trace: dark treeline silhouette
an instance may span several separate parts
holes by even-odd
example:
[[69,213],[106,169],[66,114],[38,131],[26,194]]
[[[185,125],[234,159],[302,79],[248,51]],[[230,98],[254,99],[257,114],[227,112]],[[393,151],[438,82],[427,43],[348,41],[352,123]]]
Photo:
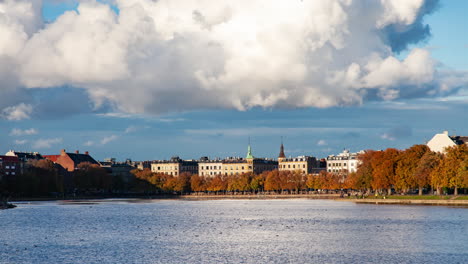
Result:
[[31,160],[24,164],[23,173],[19,173],[15,175],[4,175],[0,183],[0,196],[4,199],[14,197],[54,197],[58,198],[63,197],[107,195],[130,193],[143,193],[150,188],[150,184],[145,181],[136,178],[130,174],[131,177],[117,176],[112,176],[103,168],[98,165],[87,162],[80,163],[74,172],[69,172],[59,165],[47,159],[40,160]]

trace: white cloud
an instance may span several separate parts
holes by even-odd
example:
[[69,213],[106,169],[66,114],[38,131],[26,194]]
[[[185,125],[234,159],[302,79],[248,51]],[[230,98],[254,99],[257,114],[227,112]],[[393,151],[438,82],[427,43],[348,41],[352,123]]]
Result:
[[[80,1],[78,12],[69,11],[38,31],[40,9],[26,0],[8,0],[0,8],[0,27],[9,37],[0,38],[0,47],[5,47],[7,60],[0,59],[0,63],[16,71],[4,76],[15,76],[20,85],[29,88],[38,88],[68,85],[85,89],[96,107],[112,105],[119,118],[129,114],[159,114],[167,112],[225,108],[243,110],[255,107],[329,107],[361,104],[365,100],[393,100],[398,98],[431,97],[452,92],[461,85],[468,83],[467,78],[444,78],[447,74],[440,71],[427,50],[413,49],[405,59],[399,59],[392,51],[424,39],[428,33],[420,18],[433,10],[428,7],[429,0],[385,0],[368,2],[344,0],[306,1],[261,0],[241,1],[181,0],[115,0],[120,14],[114,13],[109,6],[92,0]],[[28,15],[23,18],[16,12],[21,8]]]
[[0,117],[9,120],[17,121],[25,119],[29,119],[33,109],[32,105],[21,103],[19,105],[7,107],[2,110],[0,114]]
[[100,141],[101,145],[104,145],[116,140],[120,137],[116,135],[111,135],[106,137],[105,137]]
[[129,128],[128,126],[124,132],[126,134],[128,134],[133,133],[138,131],[138,127],[134,126],[129,126]]
[[15,144],[18,145],[23,145],[27,143],[29,141],[27,140],[15,140]]
[[11,136],[23,136],[34,135],[38,134],[38,130],[33,128],[23,130],[21,129],[14,128],[10,133]]
[[82,145],[86,146],[90,147],[88,146],[93,146],[94,144],[94,142],[92,141],[87,141]]
[[33,148],[40,149],[48,149],[52,147],[54,145],[59,144],[63,142],[63,139],[61,138],[51,138],[47,139],[40,139],[33,143]]
[[396,140],[396,138],[388,133],[385,133],[380,136],[383,140],[384,139],[392,141]]
[[329,143],[327,143],[326,140],[319,140],[317,143],[318,146],[325,146]]

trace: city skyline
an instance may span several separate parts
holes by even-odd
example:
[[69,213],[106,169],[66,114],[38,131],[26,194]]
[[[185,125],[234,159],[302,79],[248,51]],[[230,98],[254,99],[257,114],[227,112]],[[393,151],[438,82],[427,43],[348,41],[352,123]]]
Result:
[[[298,1],[283,7],[284,12],[270,14],[238,3],[226,14],[223,8],[228,5],[223,2],[216,6],[201,1],[197,7],[190,1],[176,3],[180,7],[173,10],[173,16],[182,20],[189,16],[189,24],[176,25],[146,36],[161,36],[165,41],[140,36],[139,42],[149,53],[134,53],[115,45],[128,42],[131,35],[124,30],[134,13],[149,17],[159,14],[158,5],[142,0],[134,0],[143,7],[138,13],[123,1],[115,1],[111,8],[106,7],[105,1],[37,1],[7,1],[0,3],[0,16],[8,17],[10,22],[1,22],[0,26],[16,37],[1,39],[0,80],[2,84],[0,92],[0,129],[4,135],[0,140],[2,150],[35,151],[45,154],[59,153],[60,149],[88,151],[99,160],[110,157],[119,159],[150,160],[166,159],[175,155],[185,158],[244,156],[248,137],[252,139],[254,155],[262,157],[276,157],[280,142],[280,137],[284,137],[286,156],[310,155],[320,157],[339,153],[345,148],[354,152],[365,149],[406,148],[416,144],[425,144],[434,134],[447,130],[452,134],[468,135],[466,116],[468,109],[468,43],[464,13],[468,8],[466,1],[411,1],[402,9],[390,11],[392,7],[363,1],[348,5],[345,1],[330,1],[330,6]],[[283,35],[278,29],[283,24],[292,37],[326,48],[334,62],[325,63],[326,57],[312,50],[305,52],[287,42],[269,40]],[[86,28],[86,18],[97,11],[106,27]],[[330,17],[321,30],[317,21],[304,28],[301,23],[319,15]],[[83,46],[99,48],[101,44],[113,44],[98,55]],[[374,27],[380,32],[356,30],[355,23]],[[232,67],[237,58],[247,62],[252,68]],[[364,9],[375,15],[360,19],[353,16]],[[168,40],[169,29],[183,37],[176,42]],[[270,58],[257,57],[259,63],[247,55],[261,51]],[[64,58],[57,55],[61,43],[68,43]],[[318,39],[296,35],[296,30],[306,30]],[[260,21],[245,20],[245,14],[256,14]],[[250,33],[255,37],[248,49],[244,46]],[[173,65],[178,74],[171,76],[167,63]],[[221,50],[199,44],[215,42]],[[387,38],[372,46],[370,42],[383,36]],[[219,27],[219,17],[224,18],[226,27]],[[365,51],[351,49],[365,43]],[[141,76],[148,76],[150,84],[142,83]],[[331,70],[312,74],[314,68]],[[89,59],[95,56],[106,68]],[[347,18],[341,20],[332,16],[333,12]],[[358,76],[355,83],[349,80],[355,72]],[[24,32],[17,32],[15,25],[22,25]],[[155,20],[156,25],[164,25],[168,21]],[[191,48],[196,52],[186,55],[183,51]],[[161,59],[157,54],[176,54]],[[94,43],[93,34],[103,37]],[[168,43],[178,45],[179,50],[172,49]],[[310,60],[305,62],[298,58],[306,55]],[[109,67],[119,65],[121,61],[127,68]],[[411,71],[413,62],[417,65],[418,71]],[[383,61],[367,59],[375,55]],[[394,32],[397,26],[403,27],[402,32]],[[173,63],[180,60],[187,68]],[[350,35],[363,34],[361,40]],[[279,27],[268,29],[269,22]],[[227,57],[219,56],[211,52],[221,52]],[[297,18],[290,18],[294,12],[299,12]],[[48,64],[55,59],[59,66]],[[299,65],[307,67],[305,75]],[[33,66],[44,61],[44,67]],[[28,16],[21,12],[30,8]],[[373,62],[374,69],[365,69]],[[225,73],[212,72],[223,68]],[[72,57],[74,53],[88,56]],[[190,76],[198,76],[197,83]],[[192,58],[194,53],[203,58]],[[153,76],[166,76],[162,80]],[[257,6],[263,1],[254,1]],[[48,51],[47,46],[56,48]]]

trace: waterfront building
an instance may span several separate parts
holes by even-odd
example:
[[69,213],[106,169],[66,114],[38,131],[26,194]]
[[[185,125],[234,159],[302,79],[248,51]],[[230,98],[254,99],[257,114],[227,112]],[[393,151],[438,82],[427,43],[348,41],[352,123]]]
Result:
[[5,175],[6,177],[11,176],[15,176],[19,174],[20,170],[19,166],[20,162],[17,156],[8,156],[4,155],[6,156],[0,156],[0,181]]
[[117,162],[115,158],[109,158],[99,162],[101,167],[104,168],[113,179],[119,178],[124,181],[123,182],[127,183],[131,181],[131,179],[135,176],[130,172],[135,169],[136,169],[133,162],[132,161],[128,159],[124,162]]
[[449,136],[449,135],[448,131],[444,131],[443,133],[437,134],[429,141],[427,142],[427,146],[429,147],[431,151],[442,153],[445,153],[446,148],[449,147],[455,146],[457,145],[468,144],[468,136]]
[[198,163],[198,167],[199,175],[202,176],[209,176],[214,177],[214,176],[223,174],[223,160],[219,159],[211,160],[207,157],[202,157]]
[[278,162],[274,160],[262,158],[257,158],[253,156],[252,151],[250,144],[248,146],[246,158],[228,158],[223,161],[223,175],[239,175],[245,173],[250,173],[259,174],[265,171],[269,171],[274,170],[278,168]]
[[182,173],[187,172],[191,174],[198,174],[198,162],[194,160],[183,160],[176,156],[168,160],[153,161],[151,165],[151,171],[155,173],[161,173],[169,175],[178,176]]
[[77,169],[79,164],[84,163],[88,163],[93,164],[100,165],[95,159],[91,157],[87,151],[83,154],[80,154],[78,150],[73,153],[67,153],[65,149],[62,149],[59,155],[44,155],[44,158],[48,159],[54,162],[55,163],[60,165],[69,172],[73,172]]
[[26,162],[30,160],[39,160],[44,159],[40,153],[36,152],[22,152],[11,150],[10,150],[4,155],[7,156],[13,156],[18,157],[19,161],[24,162]]
[[16,157],[18,158],[19,164],[18,165],[19,169],[18,173],[23,174],[27,168],[28,164],[27,166],[28,161],[45,159],[44,158],[40,153],[36,152],[22,152],[11,150],[9,150],[5,155],[5,156]]
[[141,162],[136,162],[136,165],[137,169],[142,170],[147,169],[151,169],[151,163],[153,162],[149,161],[139,161]]
[[326,164],[327,172],[345,174],[355,172],[357,171],[357,167],[359,164],[358,156],[359,154],[363,154],[365,152],[361,151],[356,153],[352,153],[348,150],[345,149],[343,152],[337,155],[329,155],[326,159]]
[[254,157],[252,153],[252,149],[249,143],[247,151],[247,154],[245,158],[239,157],[229,157],[224,159],[220,159],[210,160],[206,157],[202,157],[199,162],[199,175],[204,176],[227,175],[238,175],[246,173],[252,173],[259,174],[265,171],[269,171],[274,170],[278,168],[278,162],[274,160],[259,158]]
[[309,156],[305,156],[291,157],[287,158],[284,153],[284,146],[281,142],[280,151],[278,158],[278,167],[279,171],[299,171],[304,174],[318,174],[320,171],[326,169],[320,167],[320,162],[315,157]]

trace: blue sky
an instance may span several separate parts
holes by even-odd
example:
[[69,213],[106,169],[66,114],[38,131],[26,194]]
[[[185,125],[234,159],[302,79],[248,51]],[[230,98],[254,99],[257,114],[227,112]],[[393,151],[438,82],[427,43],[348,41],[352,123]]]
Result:
[[[282,136],[287,156],[312,155],[320,158],[338,153],[345,148],[355,151],[364,149],[405,148],[415,144],[425,143],[436,133],[447,130],[453,134],[468,135],[468,88],[463,84],[454,92],[432,97],[416,96],[386,100],[365,97],[362,104],[331,105],[327,107],[279,105],[267,106],[254,106],[242,111],[226,107],[191,107],[155,113],[146,106],[142,111],[127,110],[126,106],[115,108],[115,102],[106,101],[97,107],[87,89],[83,89],[75,84],[56,86],[52,89],[32,89],[27,91],[27,96],[36,107],[29,117],[21,120],[0,119],[0,128],[4,135],[0,139],[0,151],[6,152],[10,149],[25,151],[38,151],[44,154],[56,154],[62,149],[88,151],[96,158],[101,160],[107,157],[114,157],[120,160],[128,158],[139,160],[165,159],[177,155],[183,158],[245,156],[248,138],[251,138],[254,155],[261,157],[277,157]],[[424,48],[429,50],[432,58],[438,61],[438,68],[456,72],[468,71],[468,2],[461,0],[441,1],[439,8],[431,14],[424,16],[424,22],[431,28],[431,36],[394,55],[403,61],[414,48]],[[78,4],[71,1],[65,2],[45,1],[42,11],[44,21],[51,24],[67,10],[77,10]],[[11,99],[21,103],[22,97],[14,95]],[[120,13],[117,8],[113,7],[114,13]]]

